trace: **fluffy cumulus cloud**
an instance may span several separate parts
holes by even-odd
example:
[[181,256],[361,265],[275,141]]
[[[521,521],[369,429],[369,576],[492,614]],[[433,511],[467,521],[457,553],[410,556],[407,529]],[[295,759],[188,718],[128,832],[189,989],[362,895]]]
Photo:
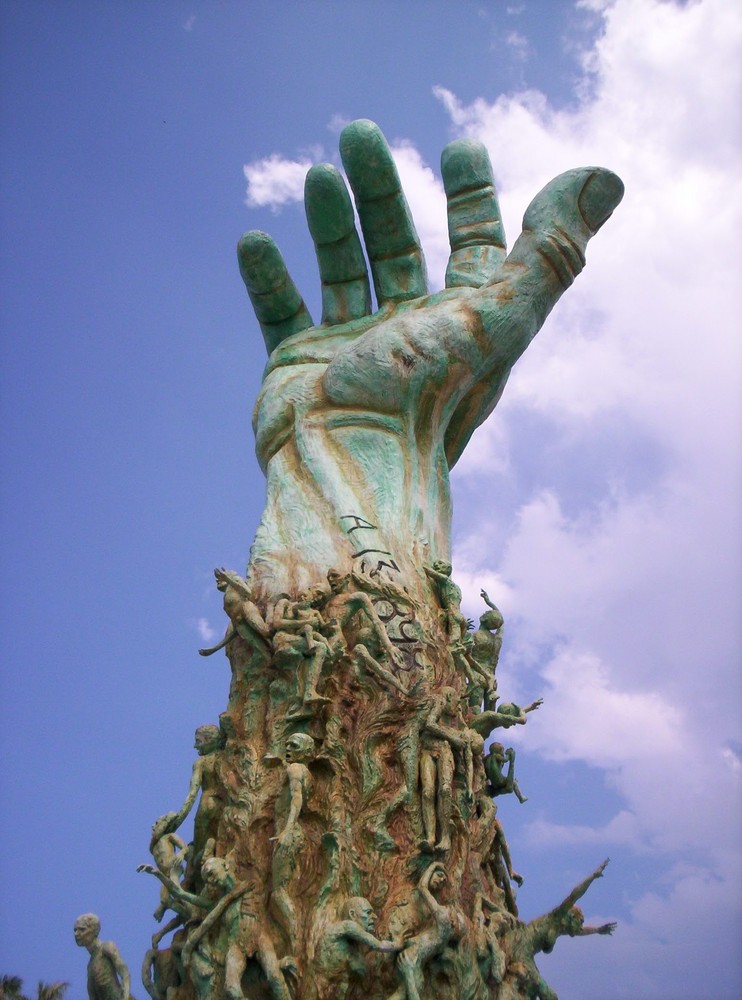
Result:
[[295,160],[287,159],[277,154],[244,165],[243,169],[247,184],[246,203],[249,207],[266,207],[277,210],[289,203],[303,200],[304,178],[312,164],[312,160],[305,158]]
[[517,367],[495,417],[476,434],[457,479],[458,523],[455,562],[470,613],[478,610],[478,586],[484,583],[510,622],[506,652],[515,685],[538,683],[546,705],[526,736],[528,748],[551,760],[583,762],[603,770],[621,802],[613,817],[601,825],[564,825],[543,816],[526,828],[531,845],[615,844],[656,859],[656,880],[626,899],[629,917],[617,947],[596,959],[597,967],[615,972],[610,994],[587,974],[584,996],[668,997],[704,995],[704,978],[714,962],[726,965],[711,993],[730,998],[739,986],[738,911],[739,764],[740,450],[740,271],[742,218],[739,125],[741,7],[722,1],[619,0],[582,4],[601,19],[594,46],[583,57],[579,97],[572,107],[553,108],[543,94],[531,91],[465,104],[443,87],[436,89],[457,134],[480,138],[490,150],[511,241],[530,197],[555,174],[575,165],[608,165],[626,182],[625,200],[588,250],[588,270],[553,312],[546,329]]

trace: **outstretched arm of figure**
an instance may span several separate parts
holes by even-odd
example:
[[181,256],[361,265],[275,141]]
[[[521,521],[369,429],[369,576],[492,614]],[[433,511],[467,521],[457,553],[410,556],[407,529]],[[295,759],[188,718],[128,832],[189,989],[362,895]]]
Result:
[[598,878],[602,877],[604,871],[610,859],[606,858],[604,862],[592,873],[576,887],[572,891],[560,904],[551,911],[552,914],[565,913],[586,893],[592,883]]
[[142,864],[137,867],[136,871],[151,874],[165,885],[172,897],[183,902],[191,904],[206,909],[210,908],[214,902],[204,897],[198,896],[183,889],[181,886],[152,866],[147,864]]
[[198,651],[199,655],[206,657],[211,655],[226,646],[237,634],[232,624],[230,623],[224,638],[214,646],[206,648],[200,648]]
[[382,940],[378,938],[355,921],[356,920],[343,920],[339,928],[340,936],[367,946],[375,950],[387,953],[394,953],[400,951],[403,946],[402,941],[398,942],[389,940]]
[[[248,883],[242,883],[224,895],[212,908],[198,927],[189,934],[187,942],[182,951],[182,961],[185,968],[189,967],[192,954],[198,944],[204,936],[221,917],[227,908],[238,898],[243,895],[248,887]],[[246,912],[241,915],[254,915]]]
[[578,931],[576,936],[585,936],[594,934],[607,935],[612,935],[618,923],[614,921],[596,927],[590,926],[584,926]]
[[[430,322],[425,313],[444,304],[446,343],[440,349],[454,358],[463,344],[473,359],[474,380],[447,425],[446,450],[450,467],[457,461],[474,429],[489,415],[499,399],[512,366],[537,333],[554,304],[584,266],[586,244],[608,218],[623,195],[623,183],[612,173],[596,166],[570,170],[551,181],[532,201],[524,216],[522,232],[508,257],[489,158],[484,146],[472,140],[458,140],[444,149],[440,168],[447,197],[451,254],[446,275],[447,291],[420,302],[428,291],[423,254],[389,147],[376,124],[362,119],[347,126],[340,137],[340,152],[358,211],[379,311],[372,316],[370,286],[348,190],[340,173],[327,163],[312,167],[307,176],[305,190],[306,215],[317,255],[322,286],[323,322],[315,329],[332,339],[333,328],[348,327],[360,334],[390,319],[416,299],[416,314],[404,317],[409,326],[423,331]],[[275,244],[266,234],[256,231],[244,235],[238,246],[239,265],[270,354],[293,334],[314,329],[312,320]]]

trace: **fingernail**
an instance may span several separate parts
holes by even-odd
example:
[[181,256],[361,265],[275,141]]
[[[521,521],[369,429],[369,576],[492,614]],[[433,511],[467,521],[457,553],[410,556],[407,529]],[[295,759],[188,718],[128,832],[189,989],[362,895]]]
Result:
[[578,199],[579,208],[583,218],[590,230],[594,233],[602,226],[622,199],[624,192],[624,184],[618,176],[610,171],[601,168],[592,173],[584,185]]

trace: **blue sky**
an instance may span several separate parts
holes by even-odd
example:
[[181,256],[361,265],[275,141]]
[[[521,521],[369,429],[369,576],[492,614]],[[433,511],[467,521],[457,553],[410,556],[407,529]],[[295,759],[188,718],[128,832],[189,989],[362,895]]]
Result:
[[619,172],[628,187],[624,202],[588,250],[588,267],[515,370],[495,416],[477,433],[455,476],[455,572],[474,616],[483,585],[507,615],[499,690],[518,701],[544,695],[544,706],[517,738],[520,784],[530,801],[500,807],[515,866],[527,877],[518,899],[526,919],[551,907],[607,854],[612,864],[584,902],[588,921],[619,920],[616,937],[563,942],[539,964],[554,988],[575,1000],[733,998],[740,993],[740,481],[740,63],[742,13],[729,0],[445,3],[208,3],[6,2],[0,11],[2,428],[3,676],[0,973],[72,982],[71,1000],[84,997],[85,955],[74,946],[71,924],[80,912],[96,910],[138,980],[158,891],[133,869],[146,857],[151,822],[186,796],[195,726],[215,721],[227,698],[227,661],[199,659],[195,649],[224,626],[211,569],[219,564],[243,571],[264,495],[249,424],[265,355],[236,266],[235,241],[249,227],[273,233],[314,316],[320,314],[316,268],[299,201],[307,163],[337,157],[337,131],[355,116],[376,119],[392,143],[436,284],[445,266],[445,218],[437,159],[446,141],[476,135],[490,148],[511,244],[531,196],[559,170],[594,162]]

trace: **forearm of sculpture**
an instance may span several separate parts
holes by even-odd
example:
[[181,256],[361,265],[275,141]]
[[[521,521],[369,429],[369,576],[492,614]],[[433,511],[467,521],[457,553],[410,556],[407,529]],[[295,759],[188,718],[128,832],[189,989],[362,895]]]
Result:
[[244,894],[248,887],[248,883],[243,883],[226,894],[215,904],[195,930],[189,936],[188,941],[183,950],[183,962],[187,967],[192,952],[204,936],[221,917],[228,907],[237,899]]
[[607,935],[611,935],[617,926],[617,922],[612,922],[595,927],[591,926],[583,926],[578,932],[577,936],[585,936],[593,934]]
[[551,912],[555,915],[559,913],[568,911],[585,894],[592,883],[598,878],[602,877],[604,871],[610,859],[608,857],[601,865],[582,882],[572,890],[572,892],[556,907]]
[[106,942],[103,946],[103,952],[111,963],[120,981],[121,1000],[128,1000],[130,993],[130,977],[128,969],[124,963],[116,946],[113,942]]
[[139,872],[145,872],[152,875],[164,884],[171,895],[175,898],[184,902],[208,909],[212,905],[212,901],[184,890],[180,885],[167,876],[150,865],[139,865],[136,870]]
[[201,787],[202,777],[202,771],[200,759],[193,764],[192,775],[188,793],[184,802],[177,814],[172,827],[174,831],[184,822],[195,802]]
[[387,953],[391,953],[401,950],[401,944],[397,942],[386,940],[381,940],[352,920],[343,921],[342,930],[342,936],[348,939],[367,946],[375,950]]

